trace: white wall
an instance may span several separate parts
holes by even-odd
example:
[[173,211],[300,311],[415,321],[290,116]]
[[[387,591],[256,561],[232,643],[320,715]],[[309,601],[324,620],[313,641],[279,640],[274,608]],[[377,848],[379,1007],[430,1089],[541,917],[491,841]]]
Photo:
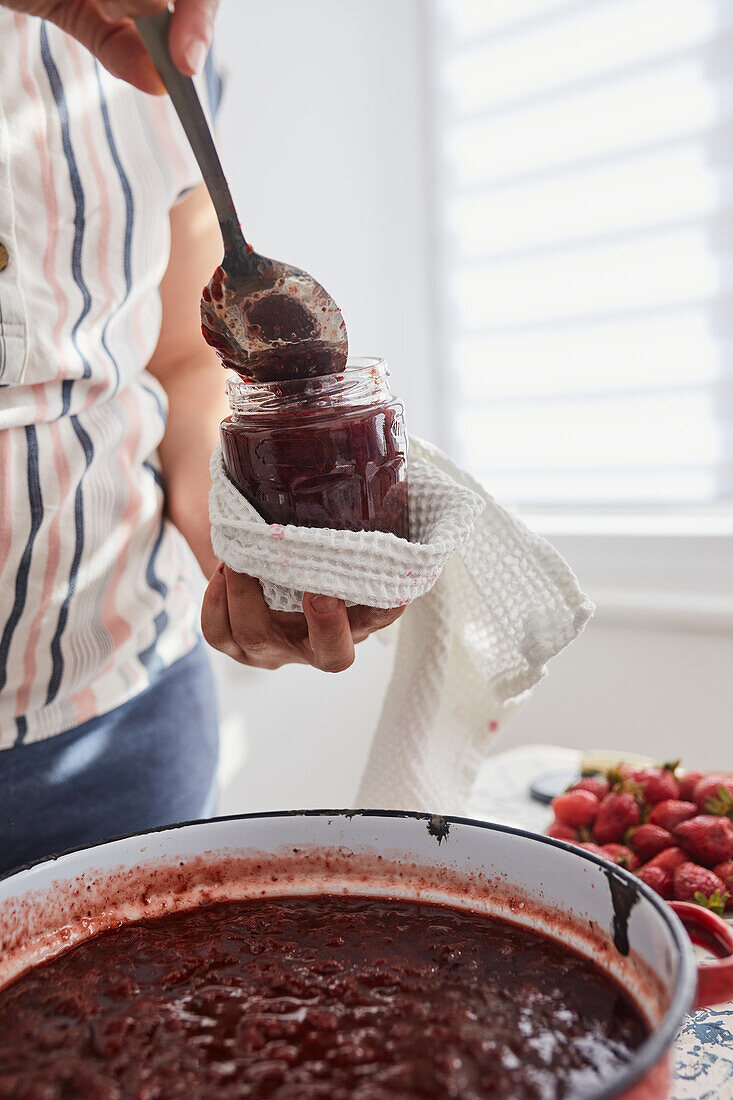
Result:
[[393,373],[393,388],[408,404],[412,432],[431,434],[430,389],[421,384],[431,357],[426,280],[426,226],[420,0],[277,0],[265,3],[248,0],[223,0],[217,26],[217,55],[228,76],[218,130],[221,148],[245,234],[257,250],[306,269],[325,285],[344,311],[353,354],[385,356]]
[[[423,99],[421,0],[284,0],[256,4],[251,0],[223,0],[219,22],[218,55],[230,73],[220,124],[221,145],[246,234],[259,250],[308,269],[330,289],[345,313],[354,354],[383,354],[391,363],[394,389],[405,399],[411,431],[435,438],[436,410],[431,407],[431,324]],[[720,620],[694,612],[699,601],[714,609],[732,592],[731,565],[719,555],[702,569],[682,617],[637,614],[660,573],[679,594],[686,567],[669,544],[648,551],[645,576],[638,576],[636,551],[627,552],[628,573],[619,573],[617,549],[600,549],[587,575],[576,545],[562,546],[600,606],[599,616],[579,641],[553,663],[549,677],[519,712],[495,747],[544,740],[584,748],[619,747],[706,766],[733,766],[730,716],[733,711],[733,614]],[[355,667],[335,678],[298,666],[267,674],[217,662],[225,708],[222,811],[351,804],[389,672],[390,651],[372,639],[360,647]],[[618,615],[619,590],[623,589],[630,614]]]
[[608,748],[643,753],[662,761],[680,759],[692,767],[733,770],[733,558],[729,535],[689,533],[675,535],[627,533],[589,537],[558,535],[552,541],[577,572],[581,585],[597,605],[596,615],[580,639],[551,663],[549,673],[496,742],[494,748],[543,741],[590,750]]
[[733,771],[733,636],[696,630],[690,626],[674,629],[640,621],[638,626],[609,622],[602,606],[582,637],[552,662],[549,673],[493,746],[498,750],[520,744],[547,742],[588,750],[612,748],[647,754],[660,761],[682,759],[687,766]]
[[[393,390],[404,399],[412,433],[432,437],[430,337],[427,278],[421,0],[277,0],[273,3],[223,0],[217,27],[217,56],[228,76],[218,130],[222,155],[246,235],[258,250],[307,269],[330,290],[345,314],[353,354],[385,356],[391,368]],[[217,662],[225,709],[222,811],[350,803],[365,756],[389,667],[389,652],[372,639],[360,646],[356,666],[335,678],[300,666],[262,673]]]

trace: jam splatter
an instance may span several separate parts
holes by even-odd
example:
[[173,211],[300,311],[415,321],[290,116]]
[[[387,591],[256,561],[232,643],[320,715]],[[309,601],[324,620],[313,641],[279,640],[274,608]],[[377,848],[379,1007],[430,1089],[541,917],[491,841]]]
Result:
[[437,815],[432,815],[428,820],[427,827],[428,833],[437,839],[439,846],[443,840],[447,840],[450,832],[450,825],[444,816]]

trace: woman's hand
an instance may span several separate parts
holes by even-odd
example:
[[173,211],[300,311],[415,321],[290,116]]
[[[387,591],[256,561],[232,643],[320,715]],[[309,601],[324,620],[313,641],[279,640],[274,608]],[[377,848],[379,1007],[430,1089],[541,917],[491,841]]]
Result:
[[354,645],[372,633],[394,622],[405,608],[382,610],[365,607],[346,608],[342,600],[307,593],[303,600],[303,614],[271,611],[266,604],[259,581],[220,565],[211,578],[203,602],[201,621],[204,636],[210,645],[242,664],[265,669],[275,669],[287,663],[309,664],[325,672],[341,672],[354,662]]
[[[155,14],[167,8],[167,0],[1,0],[10,9],[49,20],[75,38],[91,51],[108,71],[148,93],[162,94],[165,89],[132,21],[136,18]],[[202,69],[210,46],[218,0],[176,0],[170,28],[169,44],[172,61],[185,75],[192,76]]]

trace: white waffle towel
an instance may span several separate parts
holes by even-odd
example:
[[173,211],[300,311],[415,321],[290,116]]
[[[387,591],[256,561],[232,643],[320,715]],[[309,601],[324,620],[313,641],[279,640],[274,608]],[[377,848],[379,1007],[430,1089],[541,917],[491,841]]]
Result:
[[494,736],[522,696],[544,676],[546,663],[578,635],[594,611],[566,563],[549,544],[494,502],[480,485],[432,445],[411,437],[408,464],[411,542],[384,533],[339,531],[267,524],[227,478],[219,448],[212,454],[210,512],[214,553],[232,569],[260,578],[267,604],[275,610],[300,611],[304,590],[336,596],[347,602],[385,608],[409,604],[399,623],[394,667],[358,796],[360,807],[424,810],[437,813],[465,813],[474,781]]

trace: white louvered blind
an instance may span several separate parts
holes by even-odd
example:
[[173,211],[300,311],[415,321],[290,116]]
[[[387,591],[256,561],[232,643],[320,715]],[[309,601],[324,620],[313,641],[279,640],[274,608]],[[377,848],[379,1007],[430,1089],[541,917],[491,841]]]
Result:
[[529,510],[729,512],[733,498],[733,0],[434,0],[432,6],[439,203],[445,264],[439,293],[446,298],[446,413],[452,429],[451,446],[498,498]]

